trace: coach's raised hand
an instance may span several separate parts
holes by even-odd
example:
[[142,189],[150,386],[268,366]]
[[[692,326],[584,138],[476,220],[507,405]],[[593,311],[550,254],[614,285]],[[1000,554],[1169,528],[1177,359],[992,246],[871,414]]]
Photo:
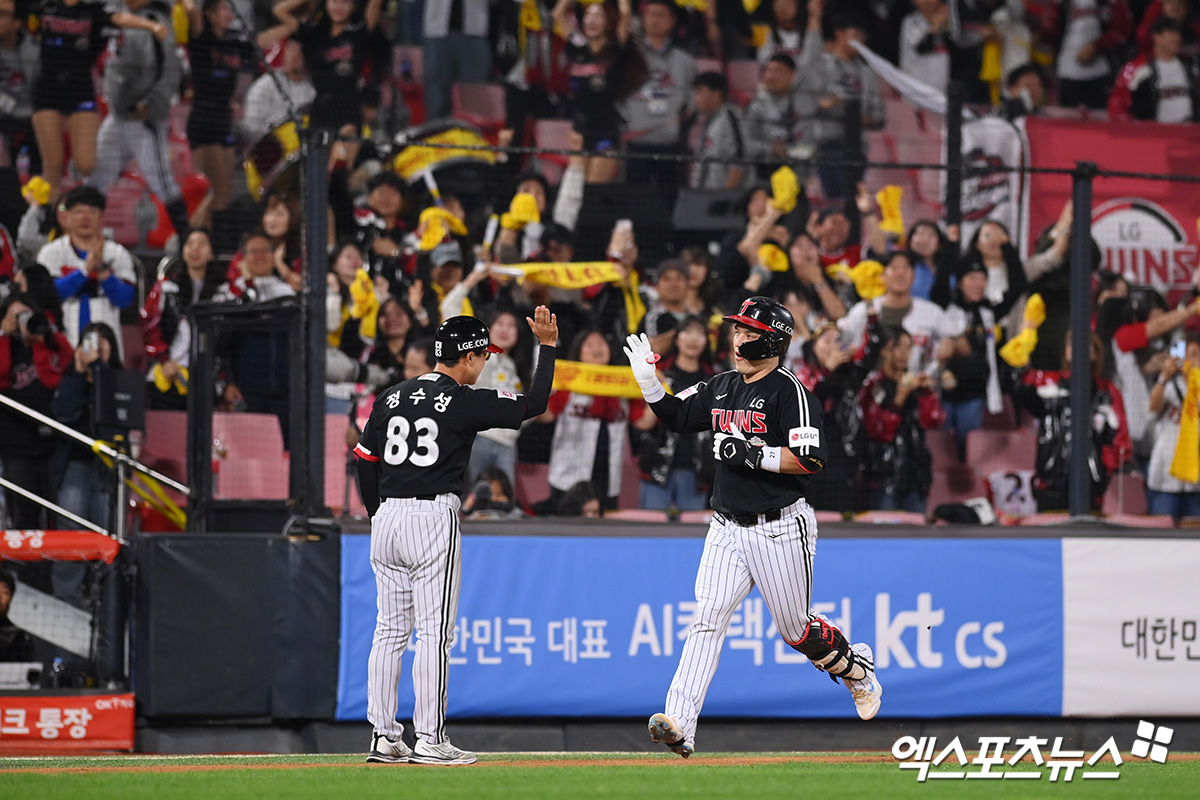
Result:
[[558,338],[558,331],[556,315],[550,312],[546,306],[542,305],[536,308],[532,319],[527,316],[527,321],[541,345],[556,346]]

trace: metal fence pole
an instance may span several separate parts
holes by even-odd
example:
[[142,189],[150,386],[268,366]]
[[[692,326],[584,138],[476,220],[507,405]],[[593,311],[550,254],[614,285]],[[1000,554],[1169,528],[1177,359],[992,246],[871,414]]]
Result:
[[1088,464],[1091,446],[1091,412],[1093,389],[1092,362],[1090,350],[1092,302],[1091,293],[1091,215],[1093,192],[1093,180],[1098,171],[1094,162],[1078,162],[1072,174],[1074,211],[1070,250],[1071,370],[1069,384],[1071,407],[1069,482],[1069,511],[1072,516],[1085,515],[1091,512],[1091,482]]
[[962,84],[958,81],[950,83],[948,88],[945,142],[946,146],[947,162],[945,204],[945,219],[947,225],[959,225],[962,220],[962,192],[963,178],[962,137],[964,91]]
[[326,340],[325,317],[328,265],[327,249],[329,238],[327,221],[328,187],[329,131],[309,131],[304,144],[301,181],[303,192],[303,256],[304,302],[301,310],[306,352],[302,365],[293,363],[292,368],[304,368],[306,382],[304,419],[293,418],[293,447],[292,470],[303,469],[301,498],[303,502],[298,512],[310,517],[320,515],[325,506],[324,489],[324,449]]

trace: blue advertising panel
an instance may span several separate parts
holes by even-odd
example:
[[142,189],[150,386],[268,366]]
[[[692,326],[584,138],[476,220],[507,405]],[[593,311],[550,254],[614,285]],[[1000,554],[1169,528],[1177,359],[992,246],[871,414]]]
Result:
[[[695,609],[694,580],[703,545],[701,539],[665,539],[479,536],[464,539],[462,593],[450,672],[449,715],[457,718],[519,716],[646,716],[661,709]],[[881,716],[1059,715],[1062,695],[1062,561],[1060,540],[835,539],[819,542],[814,572],[813,609],[841,627],[851,640],[871,644],[884,693]],[[854,717],[854,706],[847,690],[816,670],[778,636],[760,593],[755,589],[735,612],[704,708],[704,715],[751,717]],[[337,719],[365,720],[367,667],[376,614],[374,578],[369,563],[369,536],[342,536],[342,617]],[[410,715],[413,699],[410,650],[405,656],[400,688],[400,717]]]

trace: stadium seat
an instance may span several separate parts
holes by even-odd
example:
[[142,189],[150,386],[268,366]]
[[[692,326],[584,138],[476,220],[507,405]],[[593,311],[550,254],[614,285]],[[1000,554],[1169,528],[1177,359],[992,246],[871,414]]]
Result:
[[874,524],[893,524],[916,525],[926,525],[927,521],[925,516],[914,512],[900,511],[871,510],[856,515],[854,519],[858,522]]
[[961,467],[962,463],[958,456],[956,436],[955,431],[939,429],[925,431],[926,444],[930,451],[932,459],[932,467],[935,472],[939,470],[948,470]]
[[697,524],[709,524],[711,520],[713,512],[710,510],[702,510],[698,511],[685,511],[680,513],[679,521],[682,523]]
[[1106,518],[1108,523],[1127,527],[1142,528],[1175,528],[1175,521],[1170,515],[1139,515],[1126,513],[1110,515]]
[[139,324],[123,324],[120,331],[124,357],[124,365],[126,369],[144,373],[148,368],[143,335]]
[[815,518],[819,525],[829,523],[839,523],[845,520],[841,512],[829,511],[815,511]]
[[187,414],[183,411],[147,410],[145,416],[145,427],[142,446],[137,456],[139,461],[182,483],[187,484]]
[[283,459],[285,455],[283,440],[278,417],[272,414],[219,412],[213,414],[213,438],[221,441],[227,452],[225,463],[258,459],[262,460]]
[[1018,428],[1017,414],[1011,397],[1006,394],[1002,397],[1004,408],[999,414],[992,414],[985,412],[983,420],[983,428],[989,430],[1014,430]]
[[1146,515],[1148,510],[1144,479],[1140,474],[1130,474],[1119,474],[1113,477],[1107,489],[1103,500],[1102,511],[1106,516],[1119,515]]
[[507,119],[504,88],[497,84],[456,83],[452,89],[452,113],[455,118],[467,121],[481,129],[485,136],[491,138],[507,124]]
[[1037,448],[1037,432],[1031,427],[1009,431],[981,429],[969,432],[967,436],[967,462],[979,475],[989,475],[994,471],[1021,469],[1034,469],[1036,460]]
[[987,497],[988,493],[984,482],[969,465],[961,465],[945,469],[935,468],[926,507],[930,516],[939,505],[949,503],[962,503],[967,500],[979,497]]
[[1067,512],[1063,511],[1058,511],[1054,512],[1045,512],[1035,514],[1021,518],[1019,525],[1023,527],[1040,527],[1060,525],[1069,522],[1071,518]]
[[286,499],[288,495],[289,459],[286,453],[277,458],[247,457],[228,459],[221,463],[219,472],[214,478],[214,497],[221,499],[262,499],[271,500]]
[[350,512],[352,516],[362,517],[366,516],[366,510],[362,503],[356,484],[347,474],[347,458],[349,449],[346,444],[345,435],[348,424],[347,416],[342,414],[326,414],[324,430],[325,504],[336,513],[340,513],[344,507],[347,481],[350,480]]
[[757,92],[760,70],[758,62],[753,59],[731,59],[726,65],[725,73],[729,87],[729,99],[737,105],[744,107]]
[[518,503],[524,507],[529,507],[548,499],[550,495],[550,488],[548,482],[549,465],[544,463],[517,463],[515,473],[515,492]]
[[[537,120],[534,129],[535,143],[538,148],[563,150],[570,149],[570,135],[572,131],[572,123],[567,120]],[[552,185],[558,182],[568,163],[568,157],[554,154],[539,154],[534,159],[534,164]]]
[[604,513],[606,519],[655,523],[668,522],[666,511],[661,509],[621,508],[617,510]]
[[722,63],[720,59],[712,58],[698,58],[695,60],[696,74],[698,75],[707,72],[712,72],[723,73],[724,71]]

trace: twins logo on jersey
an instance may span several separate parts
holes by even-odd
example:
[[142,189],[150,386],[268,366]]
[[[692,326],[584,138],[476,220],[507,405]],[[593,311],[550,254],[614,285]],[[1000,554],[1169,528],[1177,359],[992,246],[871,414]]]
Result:
[[765,412],[757,411],[712,409],[712,430],[730,433],[739,430],[748,433],[767,433]]

